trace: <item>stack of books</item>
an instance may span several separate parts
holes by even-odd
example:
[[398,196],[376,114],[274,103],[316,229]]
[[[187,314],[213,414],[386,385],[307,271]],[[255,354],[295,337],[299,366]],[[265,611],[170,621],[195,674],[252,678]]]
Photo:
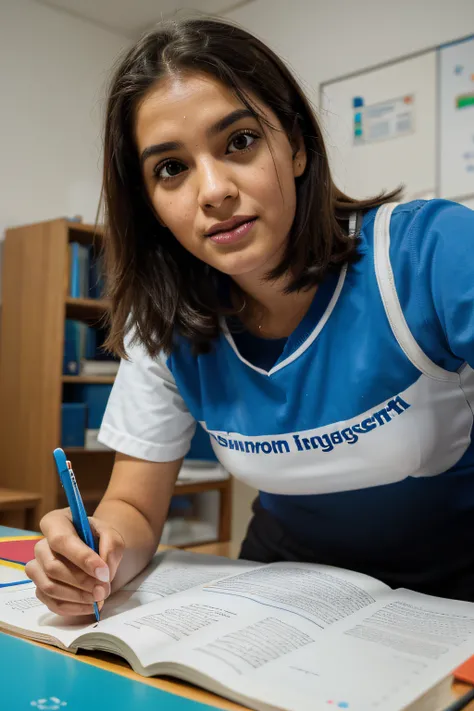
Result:
[[116,375],[119,365],[119,360],[104,349],[103,345],[105,341],[106,333],[104,328],[98,327],[92,327],[79,321],[67,319],[65,323],[65,331],[63,361],[63,375],[112,376]]

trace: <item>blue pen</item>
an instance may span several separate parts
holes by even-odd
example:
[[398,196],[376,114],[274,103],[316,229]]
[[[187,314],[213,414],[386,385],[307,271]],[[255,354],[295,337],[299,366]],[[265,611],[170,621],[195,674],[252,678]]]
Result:
[[[74,474],[70,462],[68,461],[64,452],[61,448],[56,448],[53,453],[57,469],[71,512],[73,525],[77,533],[83,542],[98,553],[98,549],[97,542],[93,534]],[[97,622],[100,620],[100,615],[98,605],[94,602],[94,611]]]

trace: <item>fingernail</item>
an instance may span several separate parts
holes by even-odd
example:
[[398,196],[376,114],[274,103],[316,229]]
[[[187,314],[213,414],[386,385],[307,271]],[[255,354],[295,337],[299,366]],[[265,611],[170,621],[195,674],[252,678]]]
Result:
[[100,601],[97,603],[99,611],[101,611],[104,605],[104,601]]
[[109,568],[107,567],[99,567],[95,569],[95,577],[98,579],[102,582],[110,582],[110,575]]
[[99,586],[94,586],[93,591],[93,597],[95,602],[103,601],[105,598],[105,590],[103,587]]

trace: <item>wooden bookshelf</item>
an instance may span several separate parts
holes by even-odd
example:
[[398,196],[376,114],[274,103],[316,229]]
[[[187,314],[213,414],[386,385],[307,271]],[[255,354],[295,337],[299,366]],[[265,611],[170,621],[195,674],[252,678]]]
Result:
[[108,303],[106,300],[82,298],[78,298],[67,296],[65,300],[65,310],[66,318],[83,321],[92,324],[100,322],[104,317],[108,308]]
[[86,223],[70,221],[68,224],[70,240],[69,241],[81,242],[82,238],[85,245],[89,245],[93,240],[100,241],[102,238],[102,227],[95,225],[91,225]]
[[86,376],[62,375],[62,383],[79,384],[114,384],[114,376]]
[[67,456],[73,456],[79,454],[96,454],[101,453],[110,456],[110,450],[106,449],[90,449],[83,447],[73,446],[75,447],[65,447],[64,450]]
[[[68,294],[69,242],[78,242],[85,245],[100,245],[102,231],[94,226],[59,219],[7,230],[3,249],[2,312],[0,339],[0,487],[22,492],[36,492],[40,498],[31,527],[38,530],[39,519],[47,512],[65,504],[52,456],[53,449],[61,444],[61,406],[64,384],[94,383],[113,384],[114,376],[71,376],[62,374],[65,325],[65,318],[80,320],[91,325],[100,324],[108,310],[107,300],[71,298]],[[90,450],[78,447],[66,449],[66,454],[71,457],[82,495],[90,512],[106,490],[115,454],[108,450]],[[176,486],[176,494],[198,494],[205,491],[218,490],[220,499],[219,541],[230,540],[231,479],[224,481],[201,482]]]

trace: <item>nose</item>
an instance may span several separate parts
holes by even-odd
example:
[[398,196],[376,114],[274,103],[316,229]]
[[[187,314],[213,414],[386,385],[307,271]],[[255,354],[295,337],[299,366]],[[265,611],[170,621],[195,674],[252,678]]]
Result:
[[220,208],[226,200],[235,199],[238,195],[238,188],[234,179],[230,168],[221,162],[212,159],[204,161],[198,168],[199,192],[199,204],[202,209]]

